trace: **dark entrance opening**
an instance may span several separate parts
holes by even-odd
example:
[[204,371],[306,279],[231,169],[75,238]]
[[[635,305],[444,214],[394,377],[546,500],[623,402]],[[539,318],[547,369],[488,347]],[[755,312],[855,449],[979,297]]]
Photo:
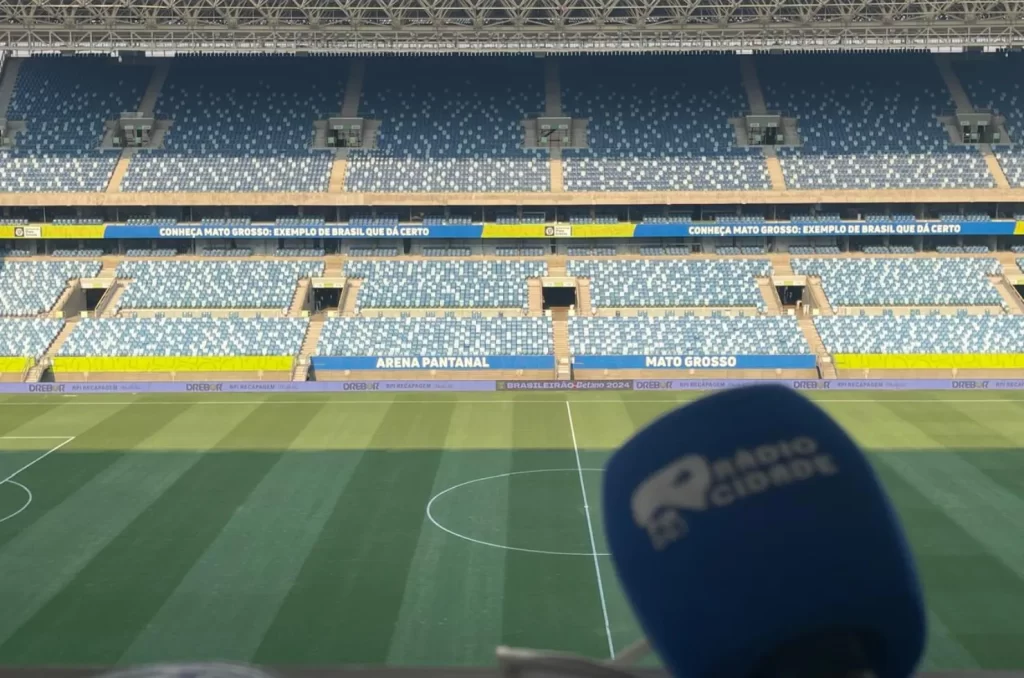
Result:
[[1014,285],[1014,288],[1019,296],[1021,296],[1023,300],[1024,298],[1024,284],[1020,285]]
[[104,295],[108,292],[108,288],[90,288],[84,289],[85,297],[85,310],[90,311],[95,311]]
[[546,310],[550,308],[567,308],[576,304],[576,286],[568,286],[566,287],[543,287],[543,309]]
[[777,286],[776,289],[781,302],[784,307],[794,306],[803,299],[804,291],[804,286]]
[[318,311],[338,309],[341,299],[342,290],[339,288],[315,288],[313,292],[314,296],[314,310]]

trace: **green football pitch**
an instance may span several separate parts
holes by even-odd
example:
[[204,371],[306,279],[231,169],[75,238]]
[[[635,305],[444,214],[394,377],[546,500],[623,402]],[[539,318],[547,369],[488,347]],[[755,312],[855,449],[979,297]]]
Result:
[[[635,641],[640,633],[613,574],[600,519],[601,468],[611,452],[637,428],[691,396],[660,393],[490,394],[307,396],[72,396],[0,397],[0,481],[0,536],[0,664],[99,664],[218,658],[278,665],[371,664],[416,665],[490,665],[497,644],[548,648],[602,657]],[[817,400],[867,448],[903,518],[916,553],[929,604],[930,639],[925,669],[1024,669],[1024,397],[1024,393],[831,393]]]

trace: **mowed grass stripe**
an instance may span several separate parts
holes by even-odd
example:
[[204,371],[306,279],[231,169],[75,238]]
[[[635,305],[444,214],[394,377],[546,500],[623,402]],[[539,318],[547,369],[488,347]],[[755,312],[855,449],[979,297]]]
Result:
[[545,648],[579,653],[595,657],[607,657],[608,651],[590,544],[576,464],[565,406],[525,402],[516,405],[512,438],[516,452],[513,458],[512,472],[552,469],[559,471],[511,476],[508,480],[508,538],[510,543],[528,548],[582,554],[562,556],[510,551],[506,552],[503,628],[503,643],[513,646]]
[[[166,452],[162,454],[132,454],[128,456],[150,468],[170,459],[190,459],[187,469],[176,475],[174,482],[155,495],[155,499],[103,549],[48,603],[0,647],[0,656],[12,663],[109,663],[117,660],[139,634],[198,558],[279,457],[268,453],[223,455]],[[299,409],[277,418],[272,408],[255,407],[225,435],[208,438],[206,448],[212,447],[220,439],[238,438],[257,445],[272,437],[284,441],[304,424],[307,415]]]
[[[505,572],[505,554],[502,549],[476,544],[451,535],[425,520],[416,548],[387,659],[393,665],[431,665],[444,656],[446,664],[476,666],[493,664],[495,647],[501,643]],[[508,446],[512,437],[514,404],[486,404],[468,403],[456,406],[446,440],[445,449],[432,491],[433,496],[466,481],[508,473],[514,452]],[[433,505],[433,516],[444,525],[470,537],[483,538],[497,544],[506,544],[507,484],[500,478],[455,489],[439,498]]]
[[[904,452],[892,451],[871,456],[906,528],[916,559],[930,610],[941,623],[931,627],[925,667],[934,669],[973,668],[974,664],[983,669],[1018,668],[1024,663],[1024,637],[1020,637],[1020,610],[1024,608],[1024,581],[1009,564],[996,557],[961,516],[975,512],[976,505],[952,505],[921,486],[917,475],[904,473],[907,466],[925,463],[937,456],[954,457],[955,453],[934,451]],[[1017,641],[992,643],[987,639],[993,634],[1018,633]],[[952,664],[959,659],[963,665]]]
[[[103,549],[138,515],[195,462],[196,456],[146,460],[120,452],[129,450],[189,407],[183,405],[160,410],[145,407],[135,412],[132,407],[111,411],[108,418],[98,418],[91,429],[79,431],[77,440],[87,447],[103,445],[114,451],[103,454],[79,454],[70,452],[54,455],[29,469],[19,479],[34,490],[35,500],[26,512],[4,524],[5,540],[0,548],[0,610],[0,663],[13,663],[15,658],[7,641],[31,618],[64,589],[93,557]],[[73,485],[72,478],[82,481],[82,485]]]
[[[283,602],[359,459],[358,454],[339,453],[326,446],[346,440],[346,432],[358,422],[368,418],[348,412],[326,417],[319,406],[310,406],[319,411],[283,446],[283,439],[276,442],[285,453],[235,514],[121,659],[124,664],[189,659],[248,661],[254,654]],[[221,441],[218,449],[248,442],[235,437]]]
[[255,656],[256,662],[270,664],[383,663],[387,658],[424,517],[425,506],[431,495],[455,404],[442,404],[420,407],[390,405],[356,464],[348,483]]

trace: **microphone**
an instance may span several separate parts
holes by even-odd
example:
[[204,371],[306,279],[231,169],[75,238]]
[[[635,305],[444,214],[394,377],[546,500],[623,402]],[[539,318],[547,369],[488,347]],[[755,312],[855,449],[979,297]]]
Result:
[[638,433],[610,458],[604,473],[603,504],[607,541],[620,582],[653,648],[676,678],[907,678],[921,659],[926,634],[924,603],[909,548],[894,511],[864,453],[826,413],[795,391],[776,385],[759,385],[720,392],[671,412]]

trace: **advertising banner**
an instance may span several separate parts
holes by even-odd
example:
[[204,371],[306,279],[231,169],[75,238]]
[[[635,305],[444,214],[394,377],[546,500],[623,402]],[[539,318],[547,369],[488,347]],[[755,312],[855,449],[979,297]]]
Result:
[[417,356],[395,357],[391,356],[349,357],[312,357],[313,367],[318,370],[416,370],[432,369],[436,370],[537,369],[554,369],[554,355],[542,356],[465,356],[459,357],[447,356],[441,357]]
[[836,369],[1024,369],[1024,354],[837,354],[833,356]]
[[656,356],[575,356],[572,363],[576,369],[800,369],[815,368],[817,359],[812,355],[781,355],[695,356],[674,355]]
[[495,381],[475,380],[454,381],[448,380],[420,381],[349,381],[313,382],[109,382],[83,383],[0,383],[0,394],[59,394],[63,395],[88,394],[206,393],[323,393],[356,392],[478,392],[495,391]]

